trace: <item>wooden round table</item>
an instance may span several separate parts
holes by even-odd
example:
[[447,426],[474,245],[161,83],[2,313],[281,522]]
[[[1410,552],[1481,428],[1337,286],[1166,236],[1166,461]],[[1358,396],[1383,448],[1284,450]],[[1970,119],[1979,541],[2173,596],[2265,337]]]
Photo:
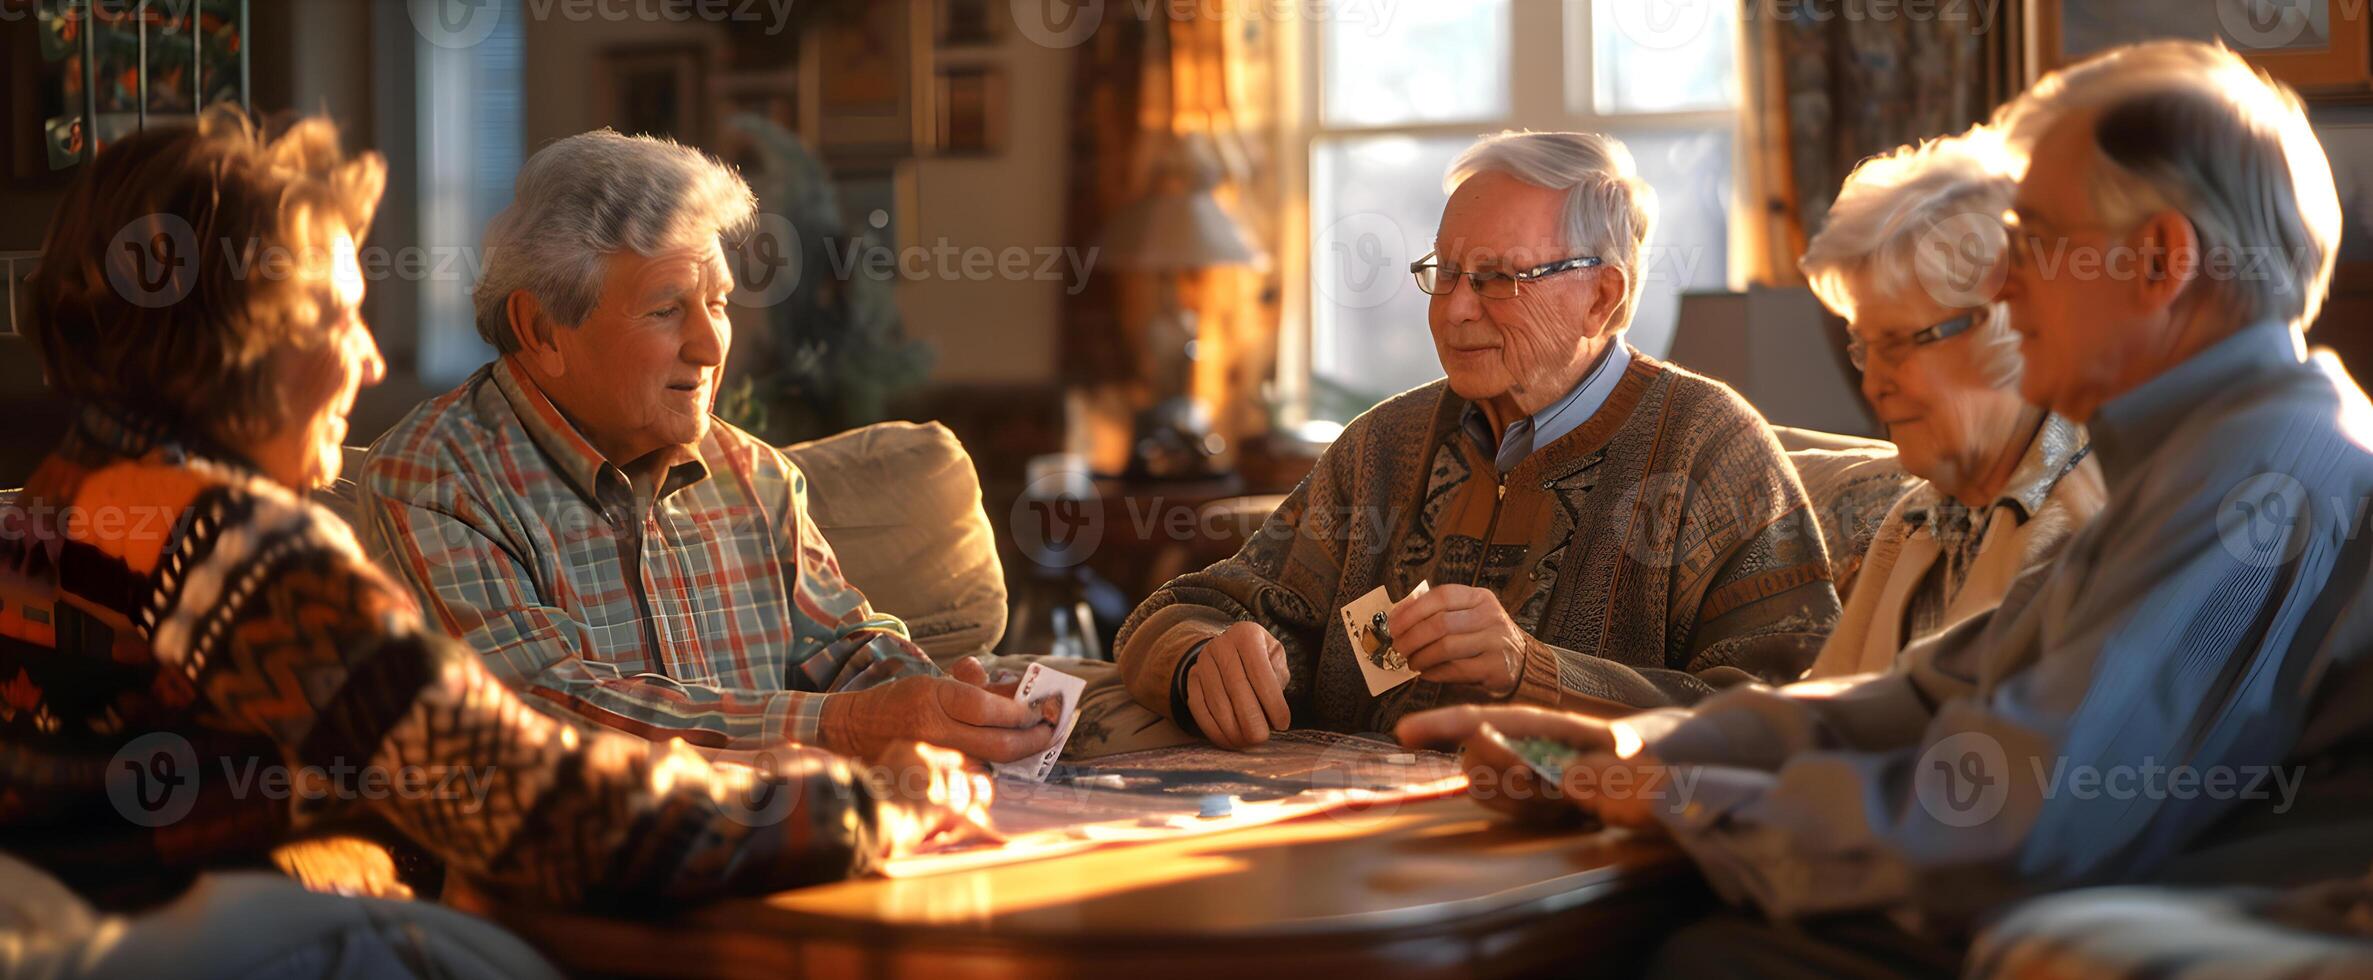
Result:
[[505,922],[571,972],[664,976],[933,978],[1101,976],[1227,978],[1294,975],[1317,980],[1383,977],[1514,976],[1586,966],[1595,973],[1635,963],[1665,931],[1704,905],[1704,892],[1682,856],[1668,845],[1615,832],[1544,832],[1508,825],[1464,798],[1452,798],[930,877],[858,880],[706,906],[664,921],[635,922],[519,912],[457,894],[457,903]]

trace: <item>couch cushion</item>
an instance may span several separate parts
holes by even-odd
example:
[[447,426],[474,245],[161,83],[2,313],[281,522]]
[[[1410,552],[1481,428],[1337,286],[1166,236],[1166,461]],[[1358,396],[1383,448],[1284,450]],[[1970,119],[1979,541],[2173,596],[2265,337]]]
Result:
[[983,510],[980,485],[970,457],[952,433],[938,423],[887,422],[783,448],[808,478],[810,514],[836,553],[844,576],[878,608],[906,622],[916,643],[940,663],[989,651],[1000,640],[1005,624],[1007,596],[992,526]]
[[1774,425],[1773,431],[1793,464],[1813,506],[1830,559],[1832,573],[1841,601],[1851,592],[1863,558],[1881,521],[1897,500],[1919,481],[1901,469],[1894,446],[1888,442]]

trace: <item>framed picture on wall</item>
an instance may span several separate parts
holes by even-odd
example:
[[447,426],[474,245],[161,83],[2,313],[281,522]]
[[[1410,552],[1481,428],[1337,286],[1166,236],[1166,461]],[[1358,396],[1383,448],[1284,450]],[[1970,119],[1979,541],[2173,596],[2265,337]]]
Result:
[[2115,46],[2170,36],[2205,41],[2220,40],[2276,79],[2319,101],[2373,100],[2373,12],[2360,0],[2029,0],[2034,28],[2036,76]]
[[801,58],[806,78],[814,81],[817,142],[827,156],[901,158],[927,150],[932,137],[929,0],[875,0],[858,18],[822,20],[810,31]]
[[1006,4],[989,0],[937,0],[935,39],[938,46],[946,48],[986,47],[995,45],[1001,37],[1003,25],[1010,16]]
[[1006,89],[1003,69],[988,66],[945,67],[938,71],[934,102],[937,121],[935,135],[938,154],[945,156],[974,156],[994,154],[1002,150],[1005,139]]
[[707,135],[705,113],[708,102],[705,83],[706,49],[697,45],[622,46],[605,51],[597,101],[600,117],[596,120],[629,135],[648,134],[700,145]]

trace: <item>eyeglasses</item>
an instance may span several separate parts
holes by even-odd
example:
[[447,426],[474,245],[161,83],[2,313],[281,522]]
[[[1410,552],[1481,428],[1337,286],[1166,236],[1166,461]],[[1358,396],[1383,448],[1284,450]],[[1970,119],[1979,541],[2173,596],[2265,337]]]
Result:
[[1873,352],[1888,365],[1900,364],[1916,348],[1934,344],[1968,331],[1979,322],[1979,312],[1970,311],[1902,337],[1885,338],[1876,344],[1868,344],[1858,337],[1851,337],[1847,346],[1851,362],[1857,371],[1866,371]]
[[1479,296],[1494,299],[1509,299],[1519,295],[1521,284],[1575,269],[1594,268],[1603,265],[1603,259],[1593,256],[1575,257],[1545,264],[1516,273],[1484,272],[1471,272],[1429,261],[1438,253],[1429,253],[1426,257],[1412,263],[1410,269],[1422,291],[1429,295],[1445,295],[1452,291],[1461,277],[1466,278]]

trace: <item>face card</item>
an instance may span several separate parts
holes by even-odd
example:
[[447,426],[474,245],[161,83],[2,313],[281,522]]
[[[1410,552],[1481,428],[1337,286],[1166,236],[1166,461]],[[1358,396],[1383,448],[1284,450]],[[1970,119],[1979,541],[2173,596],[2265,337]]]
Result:
[[[1378,695],[1406,683],[1419,675],[1410,669],[1402,652],[1395,649],[1388,630],[1383,628],[1383,617],[1395,604],[1382,585],[1340,609],[1340,613],[1355,656],[1372,696]],[[1410,592],[1408,598],[1420,597],[1430,590],[1430,582],[1422,582]]]
[[1067,673],[1034,662],[1027,669],[1014,695],[1016,701],[1033,708],[1042,717],[1056,726],[1057,733],[1054,742],[1036,758],[996,764],[994,768],[998,775],[1021,777],[1042,783],[1051,772],[1074,726],[1085,681]]

